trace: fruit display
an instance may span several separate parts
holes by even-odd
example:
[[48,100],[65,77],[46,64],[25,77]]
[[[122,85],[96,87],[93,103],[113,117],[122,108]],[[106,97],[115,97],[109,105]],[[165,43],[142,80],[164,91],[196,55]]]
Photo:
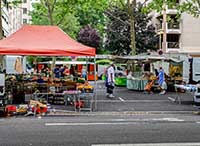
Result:
[[176,65],[178,66],[175,66],[171,64],[170,63],[169,74],[171,77],[181,77],[182,76],[182,72],[183,70],[182,66]]
[[78,87],[76,88],[82,92],[88,92],[86,93],[91,92],[93,92],[93,86],[90,85],[89,82],[85,82],[84,84],[80,84],[80,83],[76,86]]
[[18,113],[16,114],[26,114],[28,110],[28,105],[19,105],[16,112]]

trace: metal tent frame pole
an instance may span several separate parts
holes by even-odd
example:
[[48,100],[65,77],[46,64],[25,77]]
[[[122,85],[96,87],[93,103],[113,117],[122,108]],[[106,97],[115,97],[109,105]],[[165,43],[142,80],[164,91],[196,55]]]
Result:
[[95,69],[94,74],[94,83],[95,81],[94,88],[94,110],[97,110],[97,87],[96,74],[96,55],[94,58],[94,71]]

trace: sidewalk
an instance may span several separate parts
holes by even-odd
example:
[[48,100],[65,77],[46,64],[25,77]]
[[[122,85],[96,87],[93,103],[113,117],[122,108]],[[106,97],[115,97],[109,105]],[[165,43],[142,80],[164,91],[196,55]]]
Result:
[[50,117],[48,116],[99,116],[103,115],[101,116],[122,115],[120,116],[127,115],[149,115],[170,114],[199,114],[199,112],[193,111],[132,111],[116,112],[77,112],[73,111],[59,110],[54,111],[56,112],[51,112],[46,115],[46,116]]

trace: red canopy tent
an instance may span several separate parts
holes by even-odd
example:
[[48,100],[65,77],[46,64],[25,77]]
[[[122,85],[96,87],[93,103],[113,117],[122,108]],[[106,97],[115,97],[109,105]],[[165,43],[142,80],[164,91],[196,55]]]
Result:
[[23,27],[8,37],[2,40],[0,40],[0,55],[17,55],[44,56],[95,56],[95,48],[89,47],[77,42],[71,38],[60,29],[59,27],[55,26],[46,26],[28,25],[24,25]]

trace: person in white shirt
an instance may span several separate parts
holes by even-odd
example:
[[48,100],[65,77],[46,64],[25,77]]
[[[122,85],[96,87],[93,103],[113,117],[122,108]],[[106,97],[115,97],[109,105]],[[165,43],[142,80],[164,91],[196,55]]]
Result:
[[114,78],[115,76],[114,63],[110,63],[110,67],[109,65],[106,71],[106,81],[107,93],[107,97],[112,98],[114,98],[113,92],[114,86]]

